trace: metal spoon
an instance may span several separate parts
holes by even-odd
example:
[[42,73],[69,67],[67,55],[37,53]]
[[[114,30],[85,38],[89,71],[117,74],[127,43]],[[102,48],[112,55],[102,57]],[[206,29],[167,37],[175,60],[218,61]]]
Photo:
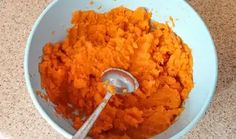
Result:
[[[133,76],[128,72],[124,70],[116,68],[110,68],[106,70],[105,70],[102,75],[102,80],[103,82],[108,81],[110,85],[114,86],[115,88],[115,93],[131,93],[135,91],[139,86],[139,84],[135,77]],[[95,110],[92,114],[86,121],[82,126],[76,133],[73,137],[72,139],[84,139],[89,131],[104,108],[108,102],[112,95],[112,93],[107,90],[106,94],[103,100]]]

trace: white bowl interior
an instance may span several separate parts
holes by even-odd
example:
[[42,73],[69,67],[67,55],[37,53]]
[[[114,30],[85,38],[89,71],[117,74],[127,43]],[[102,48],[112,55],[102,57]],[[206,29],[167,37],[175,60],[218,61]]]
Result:
[[[168,21],[170,16],[176,19],[174,30],[189,46],[192,50],[194,65],[194,81],[195,85],[189,97],[184,106],[185,110],[174,124],[164,132],[154,137],[157,138],[162,138],[179,137],[186,133],[189,129],[193,127],[206,110],[211,98],[214,93],[217,77],[217,61],[215,49],[212,39],[205,25],[201,19],[191,7],[183,0],[160,0],[156,1],[150,0],[119,0],[115,1],[111,0],[104,0],[94,1],[93,5],[89,4],[90,0],[72,0],[68,1],[64,0],[55,0],[41,15],[35,24],[28,41],[25,56],[25,74],[27,86],[34,103],[44,118],[58,131],[68,138],[76,132],[71,126],[71,121],[62,118],[56,114],[53,108],[53,104],[45,101],[36,95],[35,91],[39,90],[43,91],[40,84],[40,76],[38,70],[38,65],[44,44],[48,42],[55,42],[64,38],[66,34],[66,30],[70,25],[71,15],[74,10],[85,10],[92,9],[98,12],[103,12],[118,6],[122,5],[131,9],[134,9],[138,7],[145,7],[153,12],[153,19],[162,22]],[[102,6],[102,8],[98,10],[98,6]],[[55,31],[54,35],[51,34]]]

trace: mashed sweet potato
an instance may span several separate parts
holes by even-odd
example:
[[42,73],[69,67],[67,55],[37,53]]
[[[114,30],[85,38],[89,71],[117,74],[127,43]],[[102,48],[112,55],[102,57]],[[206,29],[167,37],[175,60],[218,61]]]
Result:
[[55,104],[55,110],[66,118],[72,119],[74,128],[78,129],[92,112],[102,100],[105,94],[105,90],[101,78],[102,72],[108,68],[115,67],[126,70],[133,74],[139,82],[140,86],[138,90],[132,94],[114,95],[107,105],[91,130],[89,134],[91,137],[100,139],[113,138],[125,138],[141,139],[150,137],[163,131],[169,127],[174,121],[176,117],[181,113],[182,109],[181,105],[188,95],[193,86],[192,71],[192,58],[191,51],[187,45],[176,35],[168,25],[155,22],[150,22],[152,15],[143,8],[139,8],[134,11],[122,7],[118,7],[108,12],[103,14],[92,11],[77,11],[73,13],[72,23],[73,25],[68,31],[67,35],[63,41],[54,44],[50,43],[44,45],[42,61],[39,65],[42,87],[46,89],[48,99]]

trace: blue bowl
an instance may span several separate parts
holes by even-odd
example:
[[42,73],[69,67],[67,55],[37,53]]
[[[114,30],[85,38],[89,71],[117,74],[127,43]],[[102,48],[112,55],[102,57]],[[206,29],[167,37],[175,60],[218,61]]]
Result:
[[[193,69],[194,87],[184,105],[185,110],[183,112],[172,126],[165,131],[153,137],[156,138],[179,138],[189,131],[200,119],[204,114],[207,109],[216,88],[217,76],[217,57],[214,44],[210,34],[205,24],[199,16],[191,7],[188,3],[183,0],[160,0],[156,1],[150,0],[119,0],[115,1],[111,0],[104,0],[94,1],[94,5],[91,5],[89,0],[72,0],[68,1],[64,0],[54,0],[42,13],[35,23],[28,39],[27,45],[25,50],[24,65],[25,78],[27,87],[34,104],[42,116],[50,125],[67,138],[71,138],[76,131],[71,126],[72,122],[57,115],[53,108],[53,104],[44,100],[36,94],[36,90],[45,91],[41,89],[40,80],[40,76],[38,70],[38,65],[40,61],[40,57],[42,54],[42,49],[45,43],[50,42],[55,42],[63,39],[66,35],[66,30],[70,25],[71,15],[74,10],[85,10],[92,9],[98,12],[104,12],[122,5],[131,9],[135,9],[138,7],[144,7],[153,12],[153,20],[164,22],[169,20],[169,16],[176,18],[174,30],[189,46],[192,50],[193,60]],[[102,5],[101,9],[97,8]],[[55,32],[54,36],[51,32]]]

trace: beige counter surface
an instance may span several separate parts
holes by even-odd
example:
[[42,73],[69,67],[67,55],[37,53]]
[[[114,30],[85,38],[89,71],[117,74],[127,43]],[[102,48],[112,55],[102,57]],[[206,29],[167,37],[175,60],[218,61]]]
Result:
[[[51,138],[65,138],[58,133],[41,117],[39,113],[33,105],[25,85],[23,74],[23,57],[27,38],[33,24],[39,15],[48,4],[50,0],[0,0],[0,138],[34,139],[35,138],[44,139]],[[184,136],[184,138],[223,138],[236,139],[236,0],[189,0],[189,2],[198,12],[203,18],[208,26],[211,33],[216,44],[219,62],[219,78],[216,93],[208,111],[204,117],[191,132]]]

